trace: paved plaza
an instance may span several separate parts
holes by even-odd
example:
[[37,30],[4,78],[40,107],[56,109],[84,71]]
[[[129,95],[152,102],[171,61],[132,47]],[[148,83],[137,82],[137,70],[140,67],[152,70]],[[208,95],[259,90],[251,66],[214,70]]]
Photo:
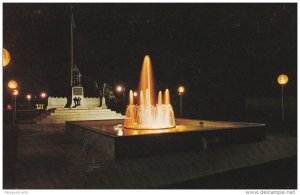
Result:
[[203,178],[215,174],[270,162],[277,160],[295,157],[297,150],[297,142],[296,137],[286,134],[283,135],[274,133],[268,134],[267,139],[262,142],[256,142],[243,144],[227,145],[219,147],[209,148],[206,150],[162,155],[144,158],[130,159],[120,160],[114,161],[104,154],[95,150],[87,145],[83,139],[82,145],[77,143],[65,133],[65,129],[63,124],[57,124],[55,125],[20,125],[18,131],[17,152],[15,178],[8,177],[3,188],[34,189],[119,189],[136,188],[143,189],[156,188],[199,178]]

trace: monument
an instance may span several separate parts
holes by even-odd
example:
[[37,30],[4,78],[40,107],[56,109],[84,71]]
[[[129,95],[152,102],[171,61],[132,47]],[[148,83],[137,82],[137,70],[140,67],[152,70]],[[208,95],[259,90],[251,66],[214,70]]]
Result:
[[81,100],[84,99],[84,91],[82,86],[81,79],[82,76],[78,69],[76,65],[75,66],[72,71],[73,71],[72,88],[72,93],[71,100],[72,102],[71,107],[74,107],[81,106]]
[[[123,119],[126,117],[109,109],[108,110],[106,103],[104,94],[102,98],[102,104],[100,108],[100,97],[84,97],[84,89],[82,85],[82,75],[76,65],[74,67],[73,42],[73,31],[75,27],[72,6],[71,9],[71,65],[71,71],[70,69],[71,77],[70,75],[71,80],[70,84],[71,88],[71,94],[69,97],[69,102],[67,97],[48,97],[48,101],[47,108],[48,111],[46,115],[41,115],[35,119],[36,123],[40,124],[63,123],[67,121],[98,120],[119,119]],[[103,89],[103,95],[105,88],[105,83]]]

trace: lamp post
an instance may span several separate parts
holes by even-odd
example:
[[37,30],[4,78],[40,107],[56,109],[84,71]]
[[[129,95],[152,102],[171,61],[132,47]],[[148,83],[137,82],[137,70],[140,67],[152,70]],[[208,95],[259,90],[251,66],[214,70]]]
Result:
[[281,102],[282,114],[281,112],[282,117],[282,121],[284,121],[284,85],[287,84],[288,80],[288,76],[284,74],[280,74],[282,75],[279,75],[277,80],[278,82],[281,86],[282,97],[281,100],[282,100]]
[[29,93],[28,95],[27,93],[26,98],[28,101],[28,109],[30,109],[30,102],[32,97]]
[[179,86],[178,88],[178,92],[180,97],[180,118],[182,118],[182,97],[184,93],[185,89],[183,86]]
[[136,99],[138,95],[139,94],[135,91],[133,92],[134,102],[137,102]]
[[16,97],[19,93],[20,92],[16,89],[18,85],[16,81],[14,80],[10,80],[7,85],[8,85],[8,87],[10,90],[12,94],[12,103],[13,107],[12,118],[12,125],[14,128],[14,124],[16,120]]
[[119,105],[120,109],[124,110],[125,102],[125,87],[122,85],[117,85],[115,89],[118,94],[122,96],[121,99],[121,105]]
[[[45,92],[41,92],[40,95],[40,97],[41,99],[46,99],[47,95]],[[41,101],[44,103],[41,104],[42,108],[43,110],[45,105],[43,100]]]
[[14,128],[14,125],[17,120],[17,113],[16,115],[17,111],[17,103],[16,98],[17,100],[17,94],[18,96],[19,92],[17,89],[13,89],[12,93],[13,101],[13,124],[12,122]]

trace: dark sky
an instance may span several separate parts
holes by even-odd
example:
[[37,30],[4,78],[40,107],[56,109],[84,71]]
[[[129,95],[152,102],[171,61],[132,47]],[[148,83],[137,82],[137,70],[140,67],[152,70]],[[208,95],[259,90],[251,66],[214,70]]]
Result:
[[[289,75],[290,80],[286,88],[286,95],[296,96],[297,80],[297,4],[234,4],[230,3],[224,4],[182,4],[146,4],[117,4],[92,3],[88,4],[73,4],[76,27],[74,31],[75,56],[74,60],[82,73],[86,96],[94,96],[93,81],[107,82],[111,85],[121,83],[125,85],[127,89],[135,89],[138,85],[139,76],[143,59],[147,53],[151,56],[157,89],[170,88],[174,101],[178,101],[176,91],[179,84],[185,85],[187,91],[185,96],[187,107],[207,107],[215,105],[227,105],[243,104],[245,98],[252,97],[265,97],[280,96],[280,89],[276,80],[279,73],[285,73]],[[64,96],[69,92],[70,78],[70,4],[22,4],[4,3],[3,8],[3,46],[11,52],[12,62],[4,71],[4,84],[10,79],[17,79],[21,84],[20,88],[23,95],[27,93],[37,94],[42,90],[46,90],[51,96]],[[5,87],[4,97],[9,98]]]

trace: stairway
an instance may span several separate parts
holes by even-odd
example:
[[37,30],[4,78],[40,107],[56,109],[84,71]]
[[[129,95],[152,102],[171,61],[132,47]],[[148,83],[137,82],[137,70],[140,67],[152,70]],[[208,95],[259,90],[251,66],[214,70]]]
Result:
[[64,123],[67,121],[75,121],[94,120],[98,120],[119,119],[123,119],[126,117],[118,113],[115,112],[117,111],[113,111],[109,109],[103,109],[100,107],[77,107],[75,108],[57,108],[44,114],[37,117],[33,120],[38,124],[47,124],[60,123]]

